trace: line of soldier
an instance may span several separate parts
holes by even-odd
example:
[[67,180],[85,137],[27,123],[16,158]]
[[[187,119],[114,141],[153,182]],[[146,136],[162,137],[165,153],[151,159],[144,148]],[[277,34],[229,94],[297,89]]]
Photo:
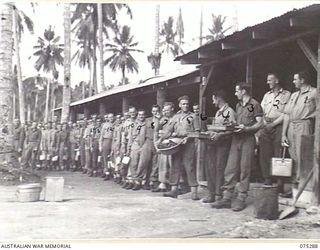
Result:
[[[104,116],[104,122],[94,114],[89,120],[84,119],[74,124],[61,124],[49,123],[40,128],[34,123],[29,127],[21,128],[18,119],[15,123],[15,147],[18,154],[22,155],[22,166],[27,167],[29,163],[34,167],[40,154],[44,168],[81,170],[90,176],[101,176],[106,180],[112,178],[124,188],[133,190],[150,189],[155,192],[164,192],[162,196],[176,198],[180,194],[191,190],[191,199],[198,200],[198,185],[196,173],[196,145],[193,139],[188,137],[188,133],[207,129],[200,126],[199,105],[193,105],[194,113],[189,110],[189,96],[183,96],[178,99],[179,111],[174,115],[174,103],[166,102],[162,110],[156,104],[151,109],[152,117],[146,118],[146,111],[132,106],[123,116],[110,113]],[[271,157],[281,157],[282,146],[288,146],[290,155],[294,163],[292,182],[296,186],[299,181],[301,165],[301,135],[312,135],[316,104],[316,89],[310,86],[306,73],[300,72],[294,75],[293,82],[297,91],[292,94],[282,88],[276,73],[268,73],[267,80],[270,90],[264,96],[261,104],[251,96],[251,85],[244,82],[236,83],[235,94],[239,101],[235,112],[229,105],[224,90],[215,91],[212,95],[212,103],[218,109],[213,120],[214,125],[222,125],[232,123],[238,124],[238,129],[231,132],[210,132],[211,144],[207,146],[206,156],[210,156],[205,166],[209,195],[201,201],[205,203],[212,203],[212,208],[230,208],[234,211],[242,211],[246,206],[245,200],[248,192],[255,147],[258,141],[260,165],[265,185],[270,186],[275,181],[270,174]],[[164,139],[180,136],[183,140],[178,152],[170,156],[159,153],[156,148]],[[290,192],[282,196],[292,196]],[[237,181],[239,184],[235,192]],[[237,193],[236,199],[233,194]]]

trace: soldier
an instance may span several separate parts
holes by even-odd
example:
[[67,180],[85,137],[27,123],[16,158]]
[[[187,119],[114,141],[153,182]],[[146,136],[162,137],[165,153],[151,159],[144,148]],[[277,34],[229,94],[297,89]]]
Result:
[[50,134],[49,125],[50,124],[46,123],[41,131],[41,137],[40,148],[41,156],[40,163],[42,168],[42,166],[43,161],[46,169],[48,166],[47,155],[48,157],[49,150]]
[[[297,186],[299,183],[301,167],[301,143],[303,135],[309,135],[313,134],[313,129],[316,107],[316,98],[317,92],[316,88],[312,87],[308,81],[308,78],[305,72],[301,72],[294,74],[293,82],[298,91],[294,92],[291,96],[289,101],[285,108],[285,113],[283,125],[282,136],[282,141],[283,145],[289,146],[289,151],[290,155],[293,160],[293,167],[292,182],[293,186]],[[284,195],[286,197],[292,197],[292,191]]]
[[[214,144],[207,144],[206,153],[207,158],[205,164],[205,166],[209,195],[202,200],[203,203],[211,203],[218,200],[222,199],[222,192],[221,188],[224,182],[224,172],[227,162],[230,149],[231,142],[232,136],[232,132],[227,131],[223,132],[210,132],[211,139]],[[218,125],[222,126],[226,124],[236,124],[235,116],[235,112],[229,105],[226,100],[226,93],[221,90],[213,93],[212,96],[212,102],[215,107],[220,109],[215,113],[214,125]]]
[[170,122],[167,128],[164,132],[160,139],[161,141],[166,138],[173,137],[178,137],[183,138],[180,148],[178,152],[172,155],[172,166],[170,170],[169,180],[171,187],[171,191],[164,193],[164,196],[167,197],[177,198],[178,194],[178,186],[181,173],[182,164],[187,174],[188,184],[191,188],[192,194],[192,200],[199,200],[197,191],[198,187],[198,183],[196,179],[195,158],[195,145],[194,141],[188,140],[188,132],[199,131],[200,129],[195,121],[196,117],[193,113],[189,111],[189,96],[183,96],[178,99],[180,109]]
[[23,124],[20,124],[20,120],[19,119],[15,119],[14,122],[13,135],[14,145],[14,149],[17,157],[18,159],[21,155],[23,148],[23,143],[25,138],[25,134],[23,126]]
[[85,171],[85,165],[86,161],[85,156],[85,145],[84,132],[86,128],[87,124],[87,120],[85,118],[84,120],[80,120],[80,149],[79,147],[80,153],[80,163],[82,171]]
[[150,184],[151,190],[155,190],[158,186],[159,185],[158,178],[159,171],[157,162],[158,158],[158,154],[154,146],[153,140],[155,133],[155,128],[159,126],[159,121],[161,117],[160,110],[160,106],[158,105],[153,105],[152,107],[151,114],[152,112],[152,117],[147,119],[146,121],[148,125],[147,126],[152,128],[152,130],[147,131],[153,134],[148,136],[152,138],[152,141],[151,160],[152,158],[150,170],[148,168],[149,173],[151,169],[150,178]]
[[68,156],[69,146],[69,132],[66,123],[63,123],[60,130],[57,135],[57,147],[59,158],[59,170],[63,170],[69,168],[69,164],[68,160],[69,160]]
[[80,144],[80,139],[81,137],[79,124],[77,123],[73,123],[72,126],[72,128],[70,132],[70,138],[69,136],[70,144],[70,161],[71,165],[70,167],[72,171],[76,171],[77,166],[76,163],[76,151],[79,150]]
[[285,106],[289,100],[291,93],[288,91],[283,89],[279,83],[279,77],[274,73],[269,73],[267,76],[267,83],[271,89],[264,96],[261,104],[264,114],[264,123],[262,128],[259,132],[259,148],[260,164],[262,175],[264,179],[264,185],[268,186],[272,185],[272,179],[270,174],[270,170],[271,162],[272,157],[281,157],[281,146],[282,124],[284,115],[283,111]]
[[117,160],[122,158],[122,156],[120,153],[121,139],[122,123],[121,119],[121,115],[117,115],[116,118],[114,125],[114,128],[112,140],[112,149],[113,161],[115,165],[115,180],[119,185],[121,181],[122,181],[120,173],[120,166],[121,162]]
[[93,127],[93,122],[90,118],[88,121],[88,123],[84,131],[83,137],[85,149],[85,166],[83,171],[84,175],[86,173],[90,174],[91,164],[91,131]]
[[32,122],[32,126],[31,127],[28,131],[26,135],[26,139],[25,141],[26,145],[22,161],[22,165],[24,169],[25,168],[31,165],[32,169],[34,169],[35,168],[37,151],[38,151],[40,143],[41,137],[41,133],[39,129],[37,128],[37,124],[36,122]]
[[49,170],[51,170],[53,164],[55,164],[52,161],[52,156],[53,158],[56,154],[56,150],[57,136],[58,129],[57,131],[57,125],[54,121],[51,126],[50,122],[49,125],[49,133],[48,150],[48,160]]
[[114,130],[115,129],[114,124],[115,119],[113,113],[111,113],[107,115],[106,120],[102,128],[100,140],[99,144],[100,152],[102,152],[102,159],[105,177],[104,180],[109,180],[111,176],[111,169],[109,169],[108,164],[109,159],[110,161],[112,146],[112,141]]
[[[236,119],[239,129],[235,130],[232,138],[232,142],[225,171],[224,173],[223,198],[212,204],[212,208],[232,208],[233,211],[240,211],[247,207],[245,202],[249,188],[251,168],[254,157],[254,151],[256,140],[254,134],[260,129],[263,124],[263,111],[261,105],[256,100],[251,97],[251,85],[244,82],[236,83],[235,94],[239,101],[236,107]],[[236,199],[231,204],[231,200],[239,177],[240,175],[240,182],[238,188],[238,194]]]
[[[159,171],[158,180],[160,182],[159,186],[155,189],[152,190],[152,192],[166,192],[169,184],[169,171],[172,165],[172,159],[171,155],[165,155],[160,153],[158,156],[158,163],[157,161]],[[174,114],[174,104],[171,102],[167,102],[164,104],[163,111],[163,116],[160,120],[158,125],[155,129],[154,143],[157,147],[158,146],[160,141],[159,140],[162,135],[164,130],[166,129],[172,118]]]
[[[137,112],[135,107],[131,106],[129,108],[129,113],[130,117],[123,123],[121,141],[121,154],[124,156],[129,156],[128,147],[128,143],[130,131],[134,126],[134,124],[136,120]],[[125,180],[122,187],[127,188],[128,186],[133,187],[133,183],[130,172],[127,165],[122,164],[120,169],[121,175]]]
[[95,123],[94,121],[94,126],[92,130],[91,131],[91,166],[92,166],[91,170],[89,174],[90,177],[96,177],[102,172],[100,168],[99,169],[99,165],[101,162],[101,154],[99,142],[101,135],[101,126],[102,124],[101,119],[96,119]]
[[145,119],[145,111],[139,109],[137,119],[132,129],[131,128],[129,134],[128,149],[127,154],[130,155],[131,161],[130,159],[129,167],[133,183],[128,185],[127,189],[138,190],[147,182],[147,175],[148,167],[151,161],[152,154],[153,140],[153,129],[150,124],[147,123]]

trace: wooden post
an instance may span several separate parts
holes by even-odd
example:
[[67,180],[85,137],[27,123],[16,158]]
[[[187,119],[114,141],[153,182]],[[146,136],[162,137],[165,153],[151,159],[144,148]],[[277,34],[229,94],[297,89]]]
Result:
[[316,107],[316,114],[315,129],[314,150],[314,163],[313,182],[313,196],[312,203],[315,205],[319,205],[320,203],[320,166],[319,162],[320,158],[320,33],[318,36],[318,48],[317,69],[317,86]]
[[157,92],[157,103],[161,108],[162,109],[164,104],[166,100],[167,92],[165,89],[158,89]]
[[128,97],[123,96],[122,101],[122,113],[124,113],[128,111],[129,109],[129,102]]
[[73,109],[70,109],[70,118],[72,122],[76,122],[77,118],[76,112],[74,107]]
[[253,76],[251,75],[253,75],[252,58],[251,54],[247,54],[246,61],[246,82],[251,85],[251,90],[252,88]]
[[106,113],[106,106],[104,102],[102,101],[103,102],[99,102],[99,115],[104,116]]

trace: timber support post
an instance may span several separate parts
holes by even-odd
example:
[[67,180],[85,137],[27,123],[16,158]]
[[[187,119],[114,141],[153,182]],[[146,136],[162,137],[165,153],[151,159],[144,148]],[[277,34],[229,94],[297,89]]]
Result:
[[158,104],[161,108],[162,109],[167,97],[167,91],[165,89],[161,88],[162,89],[157,89],[156,97],[157,99],[157,106]]

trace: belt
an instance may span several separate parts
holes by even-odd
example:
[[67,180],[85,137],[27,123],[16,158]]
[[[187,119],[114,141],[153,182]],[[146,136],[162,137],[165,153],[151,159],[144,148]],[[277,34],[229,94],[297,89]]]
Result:
[[310,122],[310,120],[308,119],[306,120],[291,120],[290,123],[297,124],[301,124],[306,122]]

